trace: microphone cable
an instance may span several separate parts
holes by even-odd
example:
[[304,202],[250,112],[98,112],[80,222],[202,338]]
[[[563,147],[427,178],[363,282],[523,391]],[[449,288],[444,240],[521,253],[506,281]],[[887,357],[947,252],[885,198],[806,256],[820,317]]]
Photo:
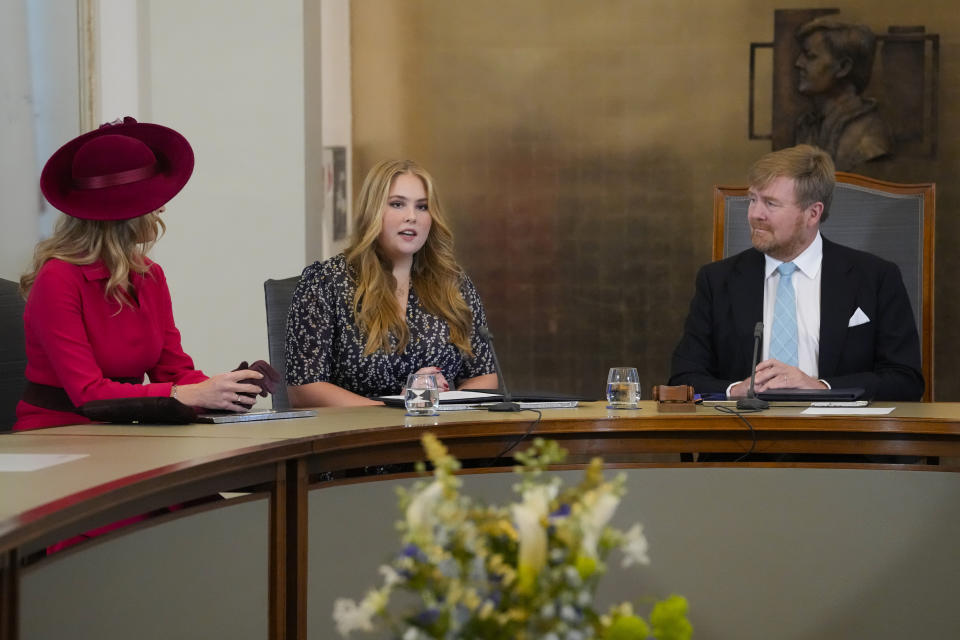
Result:
[[523,408],[519,411],[529,411],[537,414],[537,418],[531,422],[524,433],[502,451],[495,457],[491,466],[496,466],[498,461],[517,446],[531,434],[535,428],[540,422],[542,418],[542,413],[540,410],[531,408]]
[[757,437],[755,429],[751,423],[743,415],[762,412],[764,409],[737,409],[722,405],[718,405],[714,408],[720,412],[726,413],[735,416],[743,422],[748,428],[752,438],[751,446],[747,451],[733,461],[735,463],[741,462],[755,451],[757,443]]

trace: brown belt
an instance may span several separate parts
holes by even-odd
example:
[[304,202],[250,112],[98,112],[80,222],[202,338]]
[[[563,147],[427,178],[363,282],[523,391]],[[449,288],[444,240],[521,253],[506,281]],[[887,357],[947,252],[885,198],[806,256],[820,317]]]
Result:
[[[65,390],[61,387],[51,386],[33,382],[28,380],[24,389],[22,400],[27,403],[48,410],[74,413],[78,412],[78,407],[73,404]],[[143,381],[142,377],[118,378],[109,378],[116,382],[132,384],[142,384]]]

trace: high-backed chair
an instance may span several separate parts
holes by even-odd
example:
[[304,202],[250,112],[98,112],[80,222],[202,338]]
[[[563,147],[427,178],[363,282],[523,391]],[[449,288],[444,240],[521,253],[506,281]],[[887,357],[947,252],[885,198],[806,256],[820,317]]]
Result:
[[264,282],[269,357],[271,365],[281,374],[281,382],[276,391],[272,396],[273,408],[278,410],[290,408],[286,387],[285,346],[285,336],[288,311],[293,293],[300,280],[300,275],[279,280],[269,279]]
[[[921,341],[922,370],[926,384],[923,401],[932,401],[934,377],[933,345],[934,339],[934,259],[935,187],[933,183],[901,184],[882,181],[851,173],[837,172],[835,189],[828,220],[820,227],[823,235],[838,243],[875,254],[897,264],[901,272],[913,310]],[[750,231],[747,219],[748,198],[747,187],[716,186],[714,190],[714,220],[713,259],[718,260],[737,253],[751,246]]]
[[17,283],[0,278],[0,432],[10,430],[15,420],[15,408],[22,395],[26,380],[25,375],[26,358],[25,354],[23,320],[24,301],[19,294]]

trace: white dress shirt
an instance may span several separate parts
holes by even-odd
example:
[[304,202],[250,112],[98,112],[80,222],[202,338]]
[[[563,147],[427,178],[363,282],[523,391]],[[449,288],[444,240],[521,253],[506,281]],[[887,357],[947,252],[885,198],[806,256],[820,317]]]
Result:
[[[798,340],[798,368],[813,378],[818,378],[818,367],[820,320],[821,270],[823,254],[822,238],[818,232],[812,243],[798,256],[792,262],[798,267],[792,276],[792,280],[797,308]],[[765,276],[763,314],[764,329],[761,361],[768,359],[777,291],[781,277],[777,270],[782,261],[765,255]]]

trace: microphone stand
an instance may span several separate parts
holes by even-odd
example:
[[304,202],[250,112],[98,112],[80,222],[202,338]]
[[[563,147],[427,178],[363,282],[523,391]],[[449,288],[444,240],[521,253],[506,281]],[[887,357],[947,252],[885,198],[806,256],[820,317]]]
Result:
[[488,411],[503,412],[517,412],[522,410],[519,404],[512,402],[512,397],[508,389],[493,343],[493,337],[487,326],[485,325],[479,328],[478,333],[490,347],[494,362],[495,370],[498,377],[499,387],[503,388],[503,401],[494,404],[488,407]]
[[760,341],[763,333],[763,322],[757,322],[755,326],[754,335],[755,341],[754,346],[753,361],[749,387],[746,398],[739,399],[736,406],[738,410],[765,410],[769,408],[769,404],[767,401],[757,398],[755,392],[755,375]]

